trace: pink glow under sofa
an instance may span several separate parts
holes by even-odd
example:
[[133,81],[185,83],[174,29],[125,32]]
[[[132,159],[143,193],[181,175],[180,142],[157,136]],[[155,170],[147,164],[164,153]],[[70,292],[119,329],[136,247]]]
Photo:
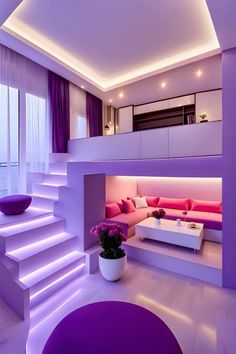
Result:
[[[216,242],[222,242],[222,205],[221,201],[210,201],[191,199],[184,199],[157,197],[141,197],[131,197],[126,200],[120,200],[113,203],[106,204],[106,218],[105,222],[113,222],[118,223],[123,227],[125,234],[129,237],[133,236],[135,232],[135,225],[146,218],[152,215],[152,212],[157,209],[161,208],[165,210],[166,214],[165,218],[172,220],[179,218],[188,222],[193,221],[203,223],[205,228],[204,235],[204,239]],[[183,212],[187,212],[187,215],[184,215]]]

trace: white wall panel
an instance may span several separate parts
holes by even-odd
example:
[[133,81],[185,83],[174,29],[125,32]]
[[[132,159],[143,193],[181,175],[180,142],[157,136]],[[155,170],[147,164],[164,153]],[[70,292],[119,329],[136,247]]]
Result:
[[119,133],[123,133],[132,132],[133,130],[133,106],[127,106],[129,107],[120,108],[118,111],[118,131]]
[[222,90],[215,90],[217,91],[212,91],[200,93],[196,94],[196,121],[198,122],[202,119],[198,116],[203,113],[208,113],[208,118],[207,116],[208,121],[221,120],[222,120]]
[[140,132],[141,142],[141,158],[163,158],[168,157],[168,128],[158,128],[160,129],[155,129],[143,131]]
[[175,98],[168,100],[168,108],[175,108],[175,107],[187,105],[194,104],[194,95],[187,95],[189,96],[184,96],[176,98]]
[[139,114],[156,111],[161,110],[168,109],[168,104],[169,106],[168,100],[162,100],[164,101],[155,102],[134,107],[134,115]]
[[134,132],[136,133],[121,134],[109,136],[103,136],[84,139],[70,140],[69,143],[69,152],[71,155],[73,161],[86,161],[99,160],[122,159],[136,159],[140,158],[140,132]]
[[194,124],[169,128],[169,157],[196,156],[217,155],[222,153],[222,121],[214,122]]
[[222,121],[216,121],[207,123],[187,125],[167,128],[162,128],[144,131],[122,134],[81,139],[69,140],[69,152],[73,161],[113,160],[118,159],[131,159],[154,158],[182,157],[193,156],[217,155],[222,154]]

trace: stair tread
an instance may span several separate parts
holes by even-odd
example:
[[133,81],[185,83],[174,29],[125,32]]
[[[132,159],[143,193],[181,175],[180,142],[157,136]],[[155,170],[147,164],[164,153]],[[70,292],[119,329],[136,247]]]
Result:
[[65,232],[61,232],[51,236],[47,238],[27,245],[16,249],[6,253],[7,256],[14,259],[18,261],[21,261],[30,257],[38,253],[48,249],[56,245],[75,237],[74,235],[69,234]]
[[58,199],[59,198],[55,197],[44,195],[37,194],[33,193],[31,196],[33,197],[31,198],[40,198],[49,200],[53,201],[57,201]]
[[32,272],[25,275],[21,278],[20,277],[20,281],[28,287],[31,287],[60,270],[79,259],[84,257],[85,255],[84,254],[79,252],[80,251],[72,251],[66,255],[62,257],[61,257],[54,261]]
[[36,183],[36,185],[50,187],[58,187],[64,185],[60,183],[55,183],[43,182],[39,182],[41,183]]
[[12,235],[17,234],[28,231],[57,222],[57,221],[61,221],[62,219],[55,216],[51,213],[49,213],[42,217],[37,217],[29,219],[27,220],[26,218],[25,222],[16,224],[17,225],[12,225],[0,228],[0,232],[1,236],[6,237]]

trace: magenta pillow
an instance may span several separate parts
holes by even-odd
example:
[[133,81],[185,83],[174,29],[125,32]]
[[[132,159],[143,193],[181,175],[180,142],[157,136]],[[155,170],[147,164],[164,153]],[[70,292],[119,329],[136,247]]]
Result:
[[115,202],[118,204],[118,205],[122,213],[124,213],[125,212],[124,207],[122,201],[123,200],[119,200]]
[[106,216],[107,218],[111,218],[117,215],[121,214],[121,211],[117,203],[108,203],[110,204],[106,204],[105,209]]
[[222,202],[220,201],[213,201],[197,200],[193,199],[191,202],[191,210],[194,211],[210,212],[215,213],[221,214],[222,212]]
[[158,207],[164,208],[175,209],[184,210],[188,210],[189,199],[185,199],[169,198],[159,197]]
[[128,214],[135,211],[135,207],[132,200],[131,199],[127,200],[123,200],[122,198],[122,201],[125,212],[126,213]]
[[146,203],[147,201],[148,206],[153,207],[157,207],[158,205],[159,198],[157,197],[145,197],[146,199]]

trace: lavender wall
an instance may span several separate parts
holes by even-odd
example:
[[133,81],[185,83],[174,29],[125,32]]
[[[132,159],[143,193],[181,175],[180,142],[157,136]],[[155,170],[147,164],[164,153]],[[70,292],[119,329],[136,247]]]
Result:
[[[194,62],[166,72],[143,79],[131,84],[106,92],[103,96],[106,103],[109,104],[109,99],[112,98],[113,100],[112,104],[116,107],[119,107],[132,104],[139,104],[151,101],[154,101],[177,96],[185,95],[190,93],[203,91],[218,88],[220,88],[222,84],[221,79],[221,55],[217,55],[206,59]],[[199,79],[196,75],[196,71],[200,68],[203,74]],[[160,85],[162,81],[166,81],[166,87],[162,89]],[[118,95],[121,90],[124,94],[124,98],[119,98]]]
[[138,194],[144,195],[148,195],[179,198],[189,198],[207,200],[222,200],[222,180],[219,178],[185,178],[163,177],[144,177],[142,178],[138,178]]
[[236,47],[227,51],[223,52],[223,59],[222,63],[223,75],[223,117],[224,121],[223,126],[223,158],[222,162],[223,172],[223,286],[236,289],[236,236],[235,232],[236,198],[236,160],[235,156],[236,152],[236,122],[235,118],[236,106]]
[[137,178],[133,177],[108,176],[106,176],[106,202],[108,203],[113,202],[120,199],[126,199],[128,195],[129,196],[132,196],[137,195]]

